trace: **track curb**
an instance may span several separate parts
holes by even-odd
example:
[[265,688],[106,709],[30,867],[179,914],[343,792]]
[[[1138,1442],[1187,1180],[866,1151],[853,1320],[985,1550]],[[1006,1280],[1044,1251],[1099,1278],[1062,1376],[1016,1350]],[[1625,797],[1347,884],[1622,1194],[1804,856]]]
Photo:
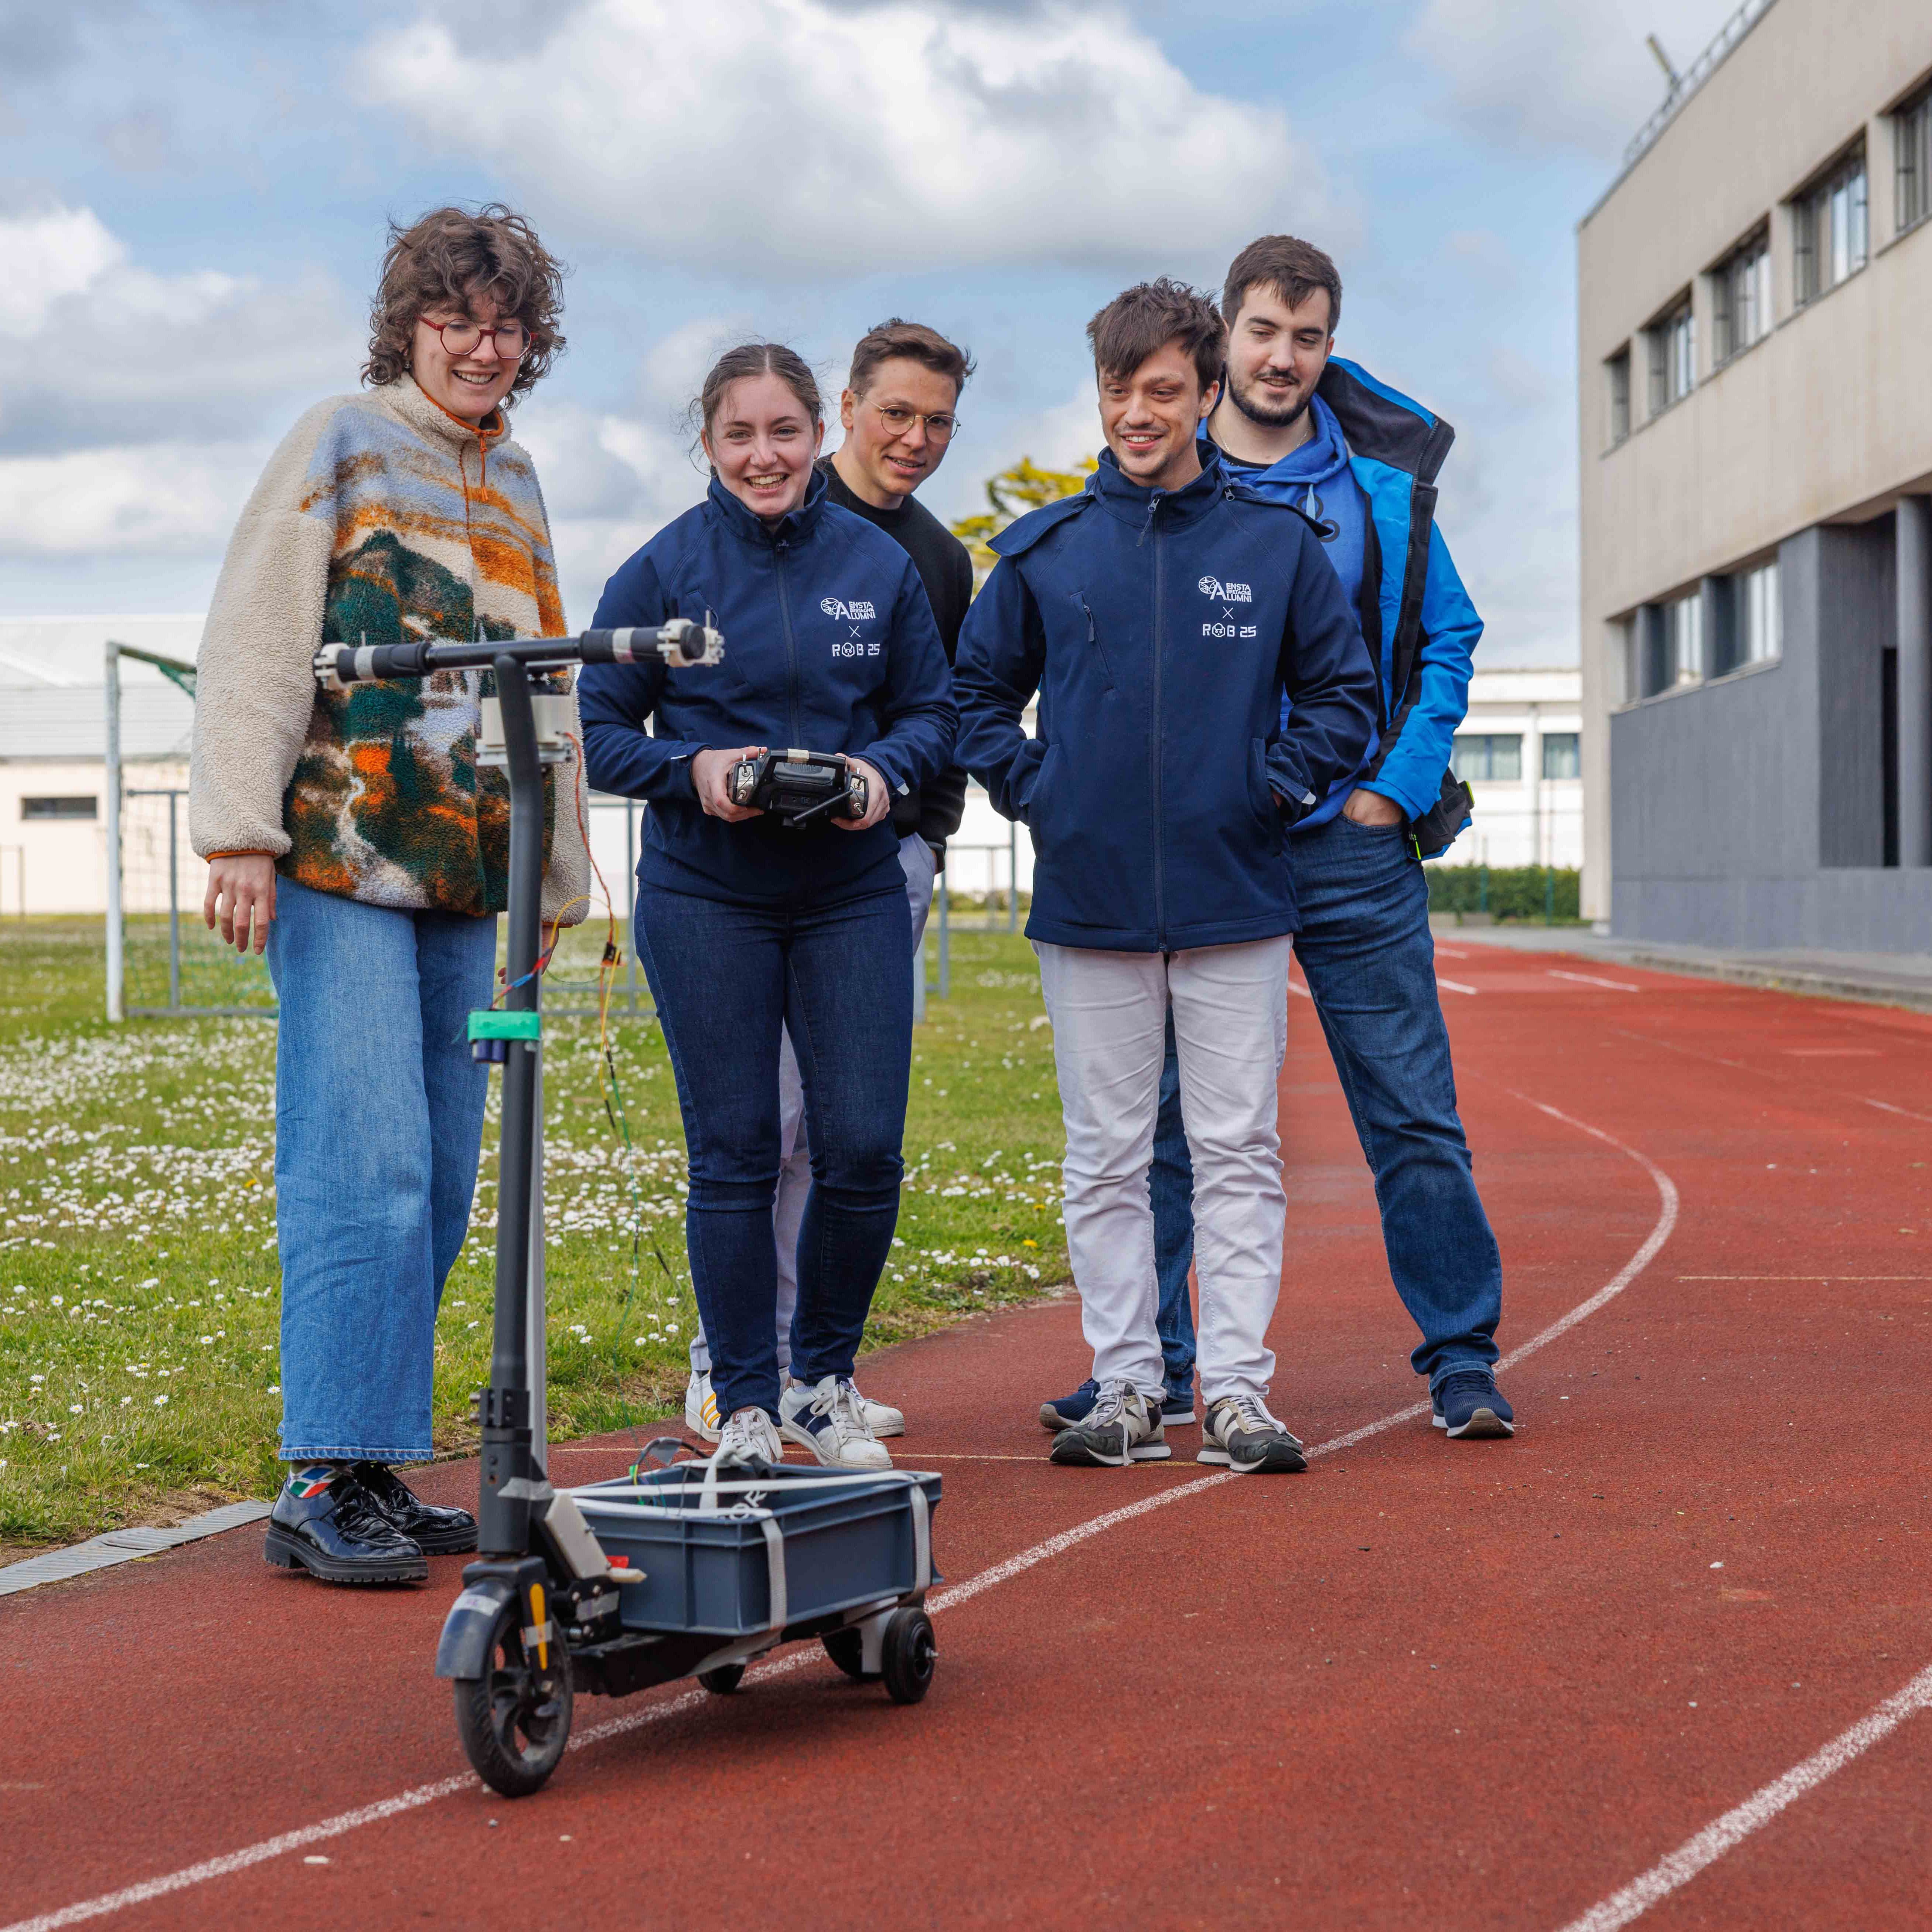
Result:
[[45,1584],[64,1580],[165,1551],[266,1518],[273,1505],[263,1501],[244,1500],[208,1511],[172,1527],[134,1527],[110,1532],[73,1546],[46,1552],[0,1569],[0,1596],[20,1593]]

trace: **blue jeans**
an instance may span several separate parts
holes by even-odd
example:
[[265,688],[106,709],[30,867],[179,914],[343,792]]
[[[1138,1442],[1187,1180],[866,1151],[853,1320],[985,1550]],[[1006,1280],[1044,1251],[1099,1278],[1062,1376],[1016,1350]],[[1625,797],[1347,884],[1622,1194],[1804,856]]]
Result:
[[[1494,1364],[1502,1292],[1500,1253],[1473,1179],[1472,1160],[1457,1111],[1450,1046],[1436,985],[1426,880],[1399,827],[1370,828],[1340,817],[1291,835],[1286,843],[1301,922],[1294,945],[1376,1186],[1388,1262],[1396,1288],[1423,1335],[1411,1364],[1434,1388],[1456,1369]],[[1160,1186],[1162,1143],[1180,1172],[1189,1174],[1171,1049],[1156,1136],[1154,1203],[1161,1274],[1161,1334],[1166,1348],[1171,1293],[1185,1315],[1185,1262],[1177,1292],[1171,1288],[1164,1258],[1192,1239],[1191,1186]]]
[[790,1036],[801,1074],[813,1182],[798,1231],[791,1373],[804,1383],[850,1375],[874,1292],[888,1256],[898,1211],[912,1023],[909,913],[902,890],[824,905],[748,907],[669,890],[639,881],[636,938],[673,1064],[689,1153],[687,1243],[720,1417],[752,1406],[777,1417],[780,1379],[775,1334],[778,1279],[773,1208],[782,1157],[778,1066],[782,1030]]
[[1180,1102],[1179,1065],[1172,1012],[1168,1016],[1150,1179],[1150,1192],[1154,1220],[1156,1269],[1158,1291],[1156,1326],[1162,1354],[1166,1391],[1174,1396],[1191,1392],[1195,1369],[1196,1340],[1188,1285],[1193,1252],[1192,1172]]
[[266,956],[280,1004],[276,1085],[276,1208],[281,1270],[282,1460],[362,1460],[390,1463],[430,1459],[434,1323],[445,1281],[464,1244],[473,1202],[488,1086],[487,1070],[470,1058],[466,1016],[491,1002],[496,954],[495,918],[389,910],[318,892],[280,878]]

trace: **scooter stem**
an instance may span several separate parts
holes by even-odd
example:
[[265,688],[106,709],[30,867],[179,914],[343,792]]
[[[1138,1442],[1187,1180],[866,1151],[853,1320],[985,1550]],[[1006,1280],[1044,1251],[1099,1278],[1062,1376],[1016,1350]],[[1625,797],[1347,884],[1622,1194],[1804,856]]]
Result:
[[[536,1100],[540,1041],[509,1041],[504,1065],[499,1167],[494,1344],[490,1387],[482,1393],[482,1452],[478,1523],[480,1554],[490,1557],[518,1557],[530,1550],[532,1503],[543,1481],[534,1457],[527,1322]],[[502,653],[492,664],[501,708],[510,797],[506,1010],[538,1009],[540,980],[536,971],[541,940],[544,797],[529,673],[516,657]]]

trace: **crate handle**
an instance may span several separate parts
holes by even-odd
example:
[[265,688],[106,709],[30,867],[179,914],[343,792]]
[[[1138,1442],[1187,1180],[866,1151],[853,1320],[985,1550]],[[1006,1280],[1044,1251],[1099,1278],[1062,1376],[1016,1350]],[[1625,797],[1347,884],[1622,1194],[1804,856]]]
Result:
[[928,1504],[921,1484],[915,1476],[909,1481],[908,1497],[911,1512],[915,1548],[915,1588],[922,1593],[930,1588],[932,1574]]
[[767,1514],[761,1522],[767,1552],[770,1628],[774,1633],[782,1630],[788,1620],[788,1604],[784,1557],[783,1533],[775,1516]]

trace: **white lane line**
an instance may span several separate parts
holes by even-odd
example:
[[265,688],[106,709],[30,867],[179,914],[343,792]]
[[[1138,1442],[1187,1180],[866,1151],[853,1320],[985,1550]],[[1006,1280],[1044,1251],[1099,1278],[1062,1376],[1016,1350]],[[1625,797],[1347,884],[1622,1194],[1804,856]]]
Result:
[[1459,959],[1466,959],[1474,956],[1466,950],[1460,950],[1438,944],[1433,948],[1437,956]]
[[1864,1103],[1876,1109],[1918,1121],[1932,1124],[1932,1116],[1913,1112],[1901,1107],[1868,1097]]
[[1633,1881],[1563,1928],[1563,1932],[1617,1932],[1691,1880],[1818,1785],[1880,1742],[1916,1713],[1932,1705],[1932,1666],[1928,1666],[1891,1698],[1804,1760],[1726,1813]]
[[1594,975],[1557,969],[1546,969],[1548,976],[1568,980],[1626,992],[1636,993],[1642,990],[1635,984],[1612,980]]
[[[232,1874],[293,1851],[482,1786],[468,1773],[445,1778],[154,1879],[1,1928],[0,1932],[53,1932]],[[1230,1470],[1174,1486],[1064,1531],[933,1595],[928,1606],[935,1612],[956,1606],[1112,1528],[1239,1478]],[[1660,1208],[1657,1222],[1635,1255],[1606,1286],[1501,1360],[1497,1366],[1506,1370],[1587,1318],[1630,1285],[1661,1248],[1676,1222],[1679,1199],[1674,1184],[1642,1154],[1604,1132],[1513,1089],[1514,1096],[1623,1154],[1644,1168],[1659,1190]],[[710,1694],[696,1688],[574,1734],[569,1748],[572,1751],[652,1724],[704,1704]],[[1306,1450],[1312,1462],[1429,1413],[1430,1403],[1418,1402]],[[747,1682],[769,1681],[820,1660],[817,1648],[802,1647],[748,1671]]]
[[1478,992],[1477,988],[1455,980],[1443,977],[1438,974],[1436,980],[1438,987],[1464,994],[1474,996]]
[[1306,988],[1291,977],[1288,982],[1288,989],[1291,994],[1312,1000],[1312,994]]

